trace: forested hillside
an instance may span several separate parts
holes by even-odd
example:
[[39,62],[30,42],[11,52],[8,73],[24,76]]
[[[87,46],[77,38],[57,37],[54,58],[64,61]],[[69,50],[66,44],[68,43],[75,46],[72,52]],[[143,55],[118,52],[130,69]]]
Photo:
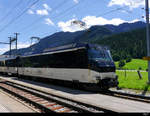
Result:
[[103,37],[103,39],[96,40],[94,43],[97,43],[103,45],[109,46],[111,50],[112,55],[114,60],[117,61],[122,59],[126,59],[127,57],[138,58],[143,58],[141,57],[146,56],[146,32],[145,28],[141,28],[143,29],[140,29],[128,32],[124,32],[116,35],[114,35],[107,37]]

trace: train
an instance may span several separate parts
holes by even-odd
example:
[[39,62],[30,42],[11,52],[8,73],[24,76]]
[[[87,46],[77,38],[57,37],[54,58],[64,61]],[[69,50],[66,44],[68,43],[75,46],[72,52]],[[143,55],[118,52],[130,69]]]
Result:
[[71,43],[73,44],[69,44],[50,48],[45,49],[42,53],[11,57],[3,58],[0,59],[0,73],[3,74],[7,74],[16,75],[21,78],[21,77],[25,76],[32,77],[32,78],[37,77],[46,80],[51,80],[59,82],[65,82],[76,83],[80,85],[83,85],[87,87],[97,87],[100,89],[104,89],[106,90],[112,87],[117,87],[119,82],[118,81],[118,77],[115,72],[116,68],[109,49],[106,47],[95,44],[75,43]]

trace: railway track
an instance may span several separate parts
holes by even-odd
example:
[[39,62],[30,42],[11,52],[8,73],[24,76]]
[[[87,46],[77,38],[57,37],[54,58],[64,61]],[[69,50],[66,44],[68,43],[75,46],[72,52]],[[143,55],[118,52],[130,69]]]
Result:
[[[16,95],[6,88],[2,87],[1,84],[6,84],[4,85],[10,86],[16,89],[16,88],[23,91],[27,92],[32,95],[35,95],[35,97],[40,97],[34,100],[28,98],[28,97],[24,99],[25,96],[24,95],[22,99],[36,107],[42,111],[40,112],[62,112],[67,113],[65,112],[75,113],[88,112],[93,113],[97,112],[104,113],[117,113],[117,112],[107,109],[101,108],[91,105],[77,101],[76,101],[72,99],[56,95],[57,94],[52,94],[50,93],[37,88],[33,88],[17,82],[7,80],[3,79],[5,80],[1,80],[0,84],[0,88],[1,88],[6,91],[12,94],[13,94],[18,97],[18,95]],[[105,95],[117,97],[126,99],[138,101],[143,102],[150,103],[150,97],[146,97],[146,96],[132,94],[120,92],[114,91],[106,91],[102,93],[97,92],[100,94],[105,94]],[[56,107],[58,106],[58,111],[57,108],[56,109],[56,111],[54,111],[49,108],[42,107],[44,106],[37,101],[35,100],[40,100],[40,98],[42,103],[43,97],[45,101],[47,100],[49,104],[56,103],[50,108]],[[64,111],[64,109],[68,109],[69,110]],[[61,107],[59,107],[59,106],[63,106]]]
[[135,94],[126,93],[114,91],[108,90],[110,91],[107,91],[104,93],[103,94],[116,97],[127,99],[138,101],[143,102],[150,103],[150,97],[146,96],[139,95]]
[[39,90],[16,83],[7,81],[5,80],[1,80],[0,83],[0,88],[5,91],[11,94],[28,103],[36,108],[40,110],[40,112],[45,112],[62,113],[98,113],[117,113],[113,111],[112,111],[108,109],[101,108],[91,105],[76,101],[70,99],[64,98],[60,96],[53,95],[49,93]]

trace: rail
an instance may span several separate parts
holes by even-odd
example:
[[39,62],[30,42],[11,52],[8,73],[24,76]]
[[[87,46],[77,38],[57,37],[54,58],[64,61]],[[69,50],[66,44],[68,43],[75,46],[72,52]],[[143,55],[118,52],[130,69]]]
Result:
[[122,98],[129,99],[142,102],[150,103],[150,97],[146,96],[139,95],[135,94],[125,93],[116,91],[108,90],[110,91],[106,91],[106,92],[102,94],[110,95],[111,96],[118,97]]
[[87,104],[77,101],[61,97],[61,96],[54,95],[40,90],[35,89],[35,88],[28,87],[24,85],[13,82],[8,81],[4,80],[1,80],[0,84],[0,88],[15,96],[20,98],[25,101],[33,105],[41,110],[41,112],[45,112],[66,113],[98,113],[96,112],[105,113],[117,113],[114,111],[112,111],[108,109],[101,108],[91,105]]

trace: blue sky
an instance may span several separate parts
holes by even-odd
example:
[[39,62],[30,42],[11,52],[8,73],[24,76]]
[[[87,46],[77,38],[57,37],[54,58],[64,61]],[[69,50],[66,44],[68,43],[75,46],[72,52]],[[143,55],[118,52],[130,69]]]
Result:
[[[86,28],[88,28],[93,25],[100,25],[111,24],[118,25],[125,22],[129,22],[142,21],[146,21],[141,17],[146,15],[145,14],[145,10],[140,9],[144,7],[144,0],[0,0],[0,42],[10,42],[8,41],[8,37],[12,36],[13,38],[15,32],[19,32],[20,34],[18,38],[18,48],[27,47],[30,45],[30,37],[35,36],[42,38],[48,35],[50,35],[56,32],[63,31],[68,31],[72,32],[80,30],[82,30],[85,28],[82,28],[78,25],[74,25],[70,22],[72,22],[75,20],[79,20],[86,23]],[[5,51],[9,50],[9,46],[0,44],[0,54],[4,53]],[[116,9],[121,8],[120,11]],[[33,3],[37,3],[33,5],[32,6]]]

